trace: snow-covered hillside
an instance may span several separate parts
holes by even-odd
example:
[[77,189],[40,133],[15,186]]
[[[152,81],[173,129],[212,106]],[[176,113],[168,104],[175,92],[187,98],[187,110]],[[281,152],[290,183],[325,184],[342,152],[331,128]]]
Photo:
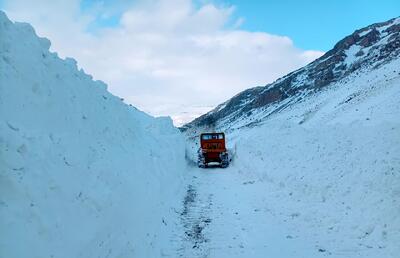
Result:
[[[250,113],[241,113],[242,108],[252,102],[257,102],[266,88],[254,88],[239,94],[240,99],[231,99],[212,112],[188,125],[185,132],[188,138],[187,156],[194,159],[197,146],[193,141],[198,133],[209,130],[224,131],[234,159],[229,169],[216,172],[235,179],[233,185],[227,185],[226,189],[213,191],[224,201],[228,195],[234,196],[233,208],[222,211],[251,214],[232,219],[244,230],[221,228],[222,232],[235,232],[235,238],[228,246],[238,246],[232,253],[229,257],[263,257],[267,254],[276,254],[283,245],[285,254],[280,257],[353,257],[398,258],[400,253],[400,190],[400,57],[389,53],[386,57],[376,56],[377,63],[372,62],[365,66],[361,66],[339,79],[335,78],[328,84],[317,91],[308,91],[269,104],[261,108],[252,109]],[[267,232],[270,225],[278,238],[286,231],[289,239],[263,241],[261,227]],[[218,189],[224,185],[206,177],[197,180],[210,182],[209,189]],[[223,109],[232,111],[232,115],[220,116]],[[398,53],[400,47],[397,42],[391,53]],[[264,220],[258,217],[260,212],[270,219]],[[248,203],[239,196],[248,194]],[[399,19],[390,21],[398,27]],[[364,29],[356,32],[365,34],[369,31]],[[270,233],[264,233],[266,238],[270,237]],[[299,247],[298,241],[306,243]],[[254,216],[254,220],[249,220],[249,216]],[[250,250],[239,246],[249,246]],[[290,74],[277,82],[285,80]],[[273,247],[267,247],[273,241]],[[209,225],[211,232],[214,225]]]
[[173,209],[178,203],[177,194],[181,192],[180,187],[184,165],[184,142],[169,118],[152,118],[107,92],[105,84],[78,70],[74,59],[61,60],[55,53],[49,53],[50,40],[37,37],[32,27],[24,23],[13,23],[0,11],[0,257],[67,257],[160,257],[167,246],[173,224]]
[[321,57],[304,67],[292,72],[270,84],[262,87],[251,88],[240,93],[218,106],[213,110],[196,119],[183,127],[185,129],[204,127],[223,128],[236,128],[245,125],[254,125],[274,114],[287,108],[330,86],[334,83],[340,81],[353,74],[366,73],[392,61],[400,58],[400,17],[388,21],[374,24],[358,30],[341,40],[330,50]]
[[315,244],[336,255],[341,254],[347,257],[397,257],[400,252],[400,219],[398,215],[400,208],[400,118],[400,105],[398,100],[400,93],[399,60],[372,73],[356,76],[336,85],[330,90],[325,91],[275,116],[256,127],[236,130],[230,136],[236,150],[235,165],[248,179],[261,182],[265,188],[265,196],[270,209],[281,214],[280,218],[285,221],[300,235],[308,234]]

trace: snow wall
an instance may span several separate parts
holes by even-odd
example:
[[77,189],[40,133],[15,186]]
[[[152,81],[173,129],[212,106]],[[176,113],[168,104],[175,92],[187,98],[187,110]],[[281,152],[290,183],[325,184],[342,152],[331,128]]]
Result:
[[0,257],[160,257],[167,246],[178,198],[173,197],[180,192],[184,160],[184,142],[178,130],[174,128],[169,118],[154,118],[126,104],[119,98],[109,93],[104,83],[97,81],[77,68],[76,61],[68,58],[62,61],[55,53],[49,52],[50,42],[44,38],[39,38],[29,24],[12,22],[0,10]]

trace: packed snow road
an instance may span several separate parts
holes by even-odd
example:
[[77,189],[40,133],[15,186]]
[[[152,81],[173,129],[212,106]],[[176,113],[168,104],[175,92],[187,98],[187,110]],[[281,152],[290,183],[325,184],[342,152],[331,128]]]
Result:
[[231,167],[226,169],[215,168],[203,169],[194,168],[189,170],[190,176],[185,197],[182,201],[182,209],[180,213],[180,224],[175,235],[174,243],[178,243],[177,253],[179,257],[278,257],[322,257],[333,254],[318,246],[304,236],[299,235],[299,232],[290,230],[278,219],[279,215],[269,208],[267,195],[269,190],[265,188],[265,184],[255,181],[247,181],[240,170]]

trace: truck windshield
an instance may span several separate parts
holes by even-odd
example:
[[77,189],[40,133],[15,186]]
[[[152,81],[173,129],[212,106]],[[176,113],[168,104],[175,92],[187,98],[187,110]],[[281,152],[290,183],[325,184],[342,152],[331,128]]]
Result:
[[202,136],[202,140],[206,140],[219,139],[224,139],[224,135],[221,133],[219,134],[203,134]]

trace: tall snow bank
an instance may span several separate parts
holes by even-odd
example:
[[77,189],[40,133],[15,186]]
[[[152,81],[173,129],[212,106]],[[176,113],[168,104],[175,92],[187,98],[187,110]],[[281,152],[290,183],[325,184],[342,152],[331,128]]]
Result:
[[180,192],[179,188],[184,164],[184,142],[169,118],[153,118],[124,103],[118,98],[107,92],[105,84],[78,70],[74,59],[61,60],[55,53],[49,53],[50,40],[37,37],[32,27],[24,23],[12,23],[0,10],[0,257],[160,257],[168,246],[168,240],[174,218],[175,195]]
[[265,121],[262,126],[236,130],[227,137],[236,143],[236,156],[232,165],[249,180],[265,184],[264,191],[260,193],[265,197],[268,208],[274,211],[285,223],[289,224],[302,235],[307,234],[310,239],[315,239],[315,245],[330,254],[348,257],[399,257],[400,249],[400,172],[400,99],[400,60],[396,60],[378,69],[356,75],[332,85],[329,89],[312,96]]

